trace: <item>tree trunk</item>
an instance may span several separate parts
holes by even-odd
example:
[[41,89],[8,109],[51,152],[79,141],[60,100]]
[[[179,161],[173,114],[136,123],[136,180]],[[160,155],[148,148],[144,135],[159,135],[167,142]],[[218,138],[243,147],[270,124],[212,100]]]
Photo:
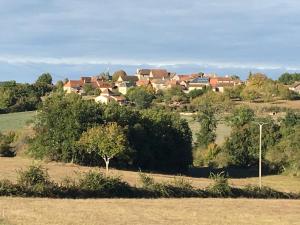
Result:
[[106,178],[108,176],[109,168],[109,161],[110,159],[109,158],[105,158],[104,160],[106,165]]

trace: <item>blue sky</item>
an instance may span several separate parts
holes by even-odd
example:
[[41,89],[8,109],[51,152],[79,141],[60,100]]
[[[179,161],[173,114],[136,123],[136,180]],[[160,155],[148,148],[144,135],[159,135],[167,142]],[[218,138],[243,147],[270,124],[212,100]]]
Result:
[[264,72],[275,78],[284,71],[296,72],[300,70],[300,62],[298,58],[300,47],[300,19],[298,15],[300,10],[300,1],[294,0],[212,0],[208,1],[200,0],[86,0],[50,0],[46,1],[36,0],[0,0],[0,80],[9,80],[14,79],[21,82],[33,82],[41,72],[51,72],[56,80],[66,77],[75,78],[81,75],[91,75],[99,73],[108,68],[112,71],[118,69],[125,69],[130,75],[139,67],[165,67],[174,72],[182,73],[197,72],[216,72],[222,75],[229,73],[245,77],[250,70]]

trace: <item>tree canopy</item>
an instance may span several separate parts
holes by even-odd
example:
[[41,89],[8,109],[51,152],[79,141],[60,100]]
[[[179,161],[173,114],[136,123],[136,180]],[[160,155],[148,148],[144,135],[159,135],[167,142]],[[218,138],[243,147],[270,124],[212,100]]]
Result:
[[38,83],[41,84],[47,84],[51,85],[52,83],[52,75],[49,73],[45,73],[41,74],[38,78],[36,82],[38,85]]
[[106,171],[108,174],[108,168],[110,160],[122,152],[126,150],[126,137],[124,133],[123,128],[116,123],[114,121],[113,123],[109,123],[105,125],[102,125],[90,128],[85,132],[83,132],[79,141],[79,144],[86,148],[89,153],[95,152],[97,154],[105,161],[106,165]]

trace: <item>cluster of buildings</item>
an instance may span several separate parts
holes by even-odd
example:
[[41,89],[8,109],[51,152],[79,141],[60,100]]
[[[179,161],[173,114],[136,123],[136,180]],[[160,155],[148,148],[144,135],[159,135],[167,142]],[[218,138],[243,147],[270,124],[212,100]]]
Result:
[[116,101],[121,104],[125,102],[124,94],[125,96],[129,89],[135,86],[139,86],[152,87],[156,91],[163,91],[173,87],[178,87],[187,93],[193,90],[203,89],[205,87],[210,87],[217,92],[223,92],[225,87],[232,87],[236,85],[240,85],[242,82],[238,79],[227,76],[221,77],[214,74],[184,74],[184,75],[172,73],[164,69],[137,69],[136,74],[132,76],[119,76],[117,80],[113,82],[101,76],[85,77],[81,77],[80,80],[70,80],[64,84],[64,90],[68,93],[72,93],[72,92],[85,95],[84,86],[87,84],[91,85],[93,88],[102,90],[100,96],[96,97],[94,101],[105,103],[112,101]]

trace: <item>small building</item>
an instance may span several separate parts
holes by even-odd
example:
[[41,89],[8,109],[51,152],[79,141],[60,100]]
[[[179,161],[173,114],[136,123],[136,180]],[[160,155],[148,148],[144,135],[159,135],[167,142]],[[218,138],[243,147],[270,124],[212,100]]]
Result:
[[206,87],[210,86],[209,78],[207,77],[199,77],[195,78],[188,83],[188,92],[192,91],[193,90],[200,90],[198,89],[202,90],[205,86]]
[[67,92],[65,93],[73,93],[84,94],[84,90],[83,89],[84,85],[88,84],[92,86],[95,89],[99,89],[102,91],[104,91],[106,89],[112,89],[113,85],[113,84],[96,77],[81,77],[80,80],[70,80],[66,83],[64,85],[63,90]]
[[70,93],[80,93],[82,91],[83,85],[82,81],[80,80],[69,80],[68,82],[64,84],[63,90],[67,93],[69,94]]
[[137,76],[139,80],[156,79],[169,79],[171,77],[171,73],[164,69],[137,69],[136,76]]
[[118,80],[115,83],[115,84],[118,88],[118,91],[124,95],[126,95],[129,89],[130,88],[134,86],[136,86],[136,82],[138,81],[138,77],[134,76],[129,76],[123,77],[119,76]]
[[160,90],[162,91],[167,89],[168,87],[168,85],[167,80],[159,79],[153,79],[151,82],[152,86],[155,91],[159,91]]
[[124,96],[121,96],[116,94],[108,89],[105,89],[100,95],[95,98],[95,102],[100,103],[107,104],[111,102],[116,102],[120,104],[120,105],[124,105],[126,102],[126,100]]
[[230,77],[226,76],[227,77],[211,77],[210,80],[210,84],[213,90],[213,91],[220,92],[224,92],[224,89],[227,87],[234,87],[235,85],[239,85],[243,83],[238,79],[234,79]]

